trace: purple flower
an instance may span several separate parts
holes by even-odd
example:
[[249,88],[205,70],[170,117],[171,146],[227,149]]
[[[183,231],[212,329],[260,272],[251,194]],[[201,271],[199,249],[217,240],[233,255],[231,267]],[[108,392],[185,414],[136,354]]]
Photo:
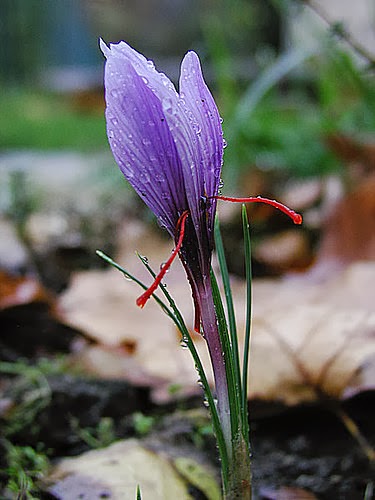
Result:
[[199,299],[204,282],[209,280],[209,276],[213,243],[213,228],[216,209],[216,198],[219,187],[224,145],[220,116],[213,98],[203,78],[198,55],[194,52],[188,52],[182,62],[178,93],[167,76],[157,71],[153,63],[137,52],[124,42],[107,46],[101,40],[101,48],[107,60],[105,70],[106,117],[108,138],[114,157],[125,177],[156,216],[161,226],[166,228],[177,244],[179,234],[177,230],[182,214],[187,213],[184,238],[179,253],[192,287],[196,313],[196,326],[200,315],[201,304]]
[[[198,57],[194,52],[188,52],[182,62],[178,93],[169,79],[162,73],[157,72],[153,63],[137,52],[124,42],[107,47],[101,40],[101,48],[107,60],[105,70],[106,117],[108,138],[114,157],[125,177],[156,216],[161,226],[166,228],[175,241],[177,247],[166,264],[170,265],[171,261],[178,252],[190,282],[195,308],[195,328],[202,326],[212,363],[218,400],[218,409],[227,445],[230,450],[231,425],[225,364],[213,299],[210,273],[216,200],[219,188],[224,144],[220,117],[214,100],[204,81]],[[142,307],[163,277],[160,273],[153,285],[136,302]]]

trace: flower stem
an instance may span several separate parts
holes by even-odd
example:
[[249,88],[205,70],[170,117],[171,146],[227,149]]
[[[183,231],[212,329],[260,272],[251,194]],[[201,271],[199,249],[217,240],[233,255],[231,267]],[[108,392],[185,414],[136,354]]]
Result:
[[[214,276],[211,276],[211,282],[206,281],[199,293],[199,300],[202,313],[202,324],[210,355],[214,375],[217,400],[218,414],[227,449],[228,465],[225,471],[222,467],[223,487],[225,500],[243,499],[251,500],[251,484],[250,457],[248,437],[243,431],[241,405],[241,395],[238,391],[238,386],[234,378],[232,354],[227,330],[228,339],[223,338],[223,332],[220,333],[220,323],[219,318],[224,312],[216,309],[217,305],[215,301],[215,283]],[[248,431],[248,425],[244,426]]]
[[232,460],[232,450],[231,411],[229,403],[229,396],[224,353],[221,343],[213,298],[212,287],[209,274],[203,278],[203,285],[198,289],[202,325],[205,338],[207,344],[212,366],[215,384],[218,412],[226,445],[229,462]]

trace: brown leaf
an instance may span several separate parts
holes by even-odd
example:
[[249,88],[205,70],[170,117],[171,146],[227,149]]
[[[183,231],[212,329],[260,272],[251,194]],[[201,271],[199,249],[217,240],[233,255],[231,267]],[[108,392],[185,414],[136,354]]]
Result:
[[288,271],[306,268],[311,262],[312,258],[307,235],[299,230],[293,229],[289,229],[268,237],[264,237],[255,247],[253,253],[255,259],[265,265],[274,272],[281,273]]
[[375,176],[372,176],[341,200],[335,207],[327,221],[318,257],[318,261],[322,261],[331,259],[346,263],[361,260],[375,260]]
[[47,479],[50,485],[47,490],[61,500],[70,500],[74,498],[135,498],[137,485],[140,486],[142,498],[151,498],[158,500],[190,499],[187,485],[168,460],[164,457],[146,449],[140,442],[134,439],[118,442],[104,449],[91,451],[74,458],[63,459],[55,468]]
[[[355,391],[367,388],[374,382],[369,379],[375,359],[375,319],[373,307],[375,263],[356,263],[325,282],[316,282],[307,275],[281,280],[254,280],[254,307],[249,392],[249,397],[292,404],[318,399],[320,392],[333,397],[341,397],[349,390]],[[196,372],[188,351],[180,347],[174,325],[152,300],[142,311],[134,303],[141,289],[123,279],[117,270],[84,272],[77,275],[60,302],[66,321],[82,330],[104,346],[104,354],[92,349],[80,358],[87,364],[87,353],[91,353],[90,369],[109,377],[136,378],[153,380],[157,398],[167,398],[169,385],[180,386],[183,392],[199,391]],[[182,310],[188,325],[192,326],[193,317],[190,291],[181,266],[176,262],[167,277],[168,289]],[[239,336],[244,330],[243,316],[245,284],[239,280],[233,280],[233,289],[236,305]],[[204,340],[196,335],[195,342],[212,381],[207,351]],[[137,260],[129,259],[128,269],[150,282]],[[120,348],[124,341],[137,345],[134,352],[123,353]],[[155,269],[161,260],[159,256],[150,260]]]
[[326,141],[329,146],[336,155],[350,165],[355,166],[361,170],[361,175],[375,171],[375,143],[367,143],[356,140],[343,134],[335,134],[327,137]]
[[286,279],[278,283],[269,279],[254,284],[254,313],[250,375],[250,395],[261,399],[278,400],[291,404],[318,399],[321,393],[333,397],[342,397],[349,388],[366,389],[369,385],[368,376],[369,368],[375,361],[375,315],[373,308],[375,269],[375,263],[356,263],[337,276],[323,283],[309,282],[307,277]]
[[1,270],[0,271],[0,310],[10,307],[26,304],[33,302],[44,302],[51,303],[52,298],[39,282],[35,279],[31,277],[25,277],[13,275]]
[[[180,347],[180,335],[176,333],[176,327],[152,299],[143,309],[138,308],[135,302],[142,290],[133,283],[127,282],[117,270],[93,271],[77,273],[74,277],[71,286],[61,298],[60,308],[67,323],[85,332],[102,346],[91,348],[79,354],[76,361],[92,373],[109,378],[118,377],[127,379],[135,382],[149,380],[155,389],[154,395],[157,399],[169,397],[168,387],[172,385],[181,387],[183,393],[200,392],[197,382],[198,377],[188,351]],[[192,311],[191,296],[183,270],[179,264],[175,262],[167,277],[168,289],[178,303],[187,319],[188,324],[192,324]],[[137,258],[131,256],[126,267],[148,284],[153,281]],[[164,244],[162,254],[148,260],[157,270],[160,264],[170,252],[171,244]],[[204,340],[197,334],[196,346],[208,366],[208,356]],[[124,342],[136,346],[133,351],[124,352]]]

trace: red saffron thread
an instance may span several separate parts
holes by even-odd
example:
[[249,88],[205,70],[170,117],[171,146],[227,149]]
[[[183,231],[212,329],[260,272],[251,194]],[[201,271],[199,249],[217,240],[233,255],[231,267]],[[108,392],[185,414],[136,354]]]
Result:
[[185,232],[185,225],[186,219],[189,214],[189,211],[185,210],[179,218],[177,222],[176,229],[180,231],[178,241],[176,246],[168,260],[163,264],[159,272],[151,286],[139,297],[137,298],[136,303],[139,307],[143,308],[146,303],[157,288],[176,257],[181,248]]
[[294,223],[298,225],[302,224],[302,215],[294,211],[280,202],[259,196],[256,197],[238,198],[223,196],[218,195],[211,197],[219,200],[231,202],[247,203],[250,202],[259,202],[267,204],[272,206],[281,211],[287,215],[292,219]]

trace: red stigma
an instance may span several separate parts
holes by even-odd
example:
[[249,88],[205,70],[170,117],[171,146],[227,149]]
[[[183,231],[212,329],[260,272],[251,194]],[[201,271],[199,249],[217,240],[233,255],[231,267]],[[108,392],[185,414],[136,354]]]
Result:
[[287,215],[292,219],[294,223],[298,225],[302,224],[302,215],[294,211],[280,202],[259,196],[256,197],[238,198],[222,196],[215,196],[211,197],[218,200],[241,203],[256,202],[264,203],[272,206],[281,211]]
[[136,303],[139,307],[143,308],[146,303],[157,288],[160,284],[167,271],[168,271],[181,248],[185,232],[185,225],[186,219],[189,213],[186,209],[179,218],[176,225],[176,231],[179,231],[179,237],[176,246],[168,260],[163,264],[159,272],[151,286],[139,297],[137,298]]

